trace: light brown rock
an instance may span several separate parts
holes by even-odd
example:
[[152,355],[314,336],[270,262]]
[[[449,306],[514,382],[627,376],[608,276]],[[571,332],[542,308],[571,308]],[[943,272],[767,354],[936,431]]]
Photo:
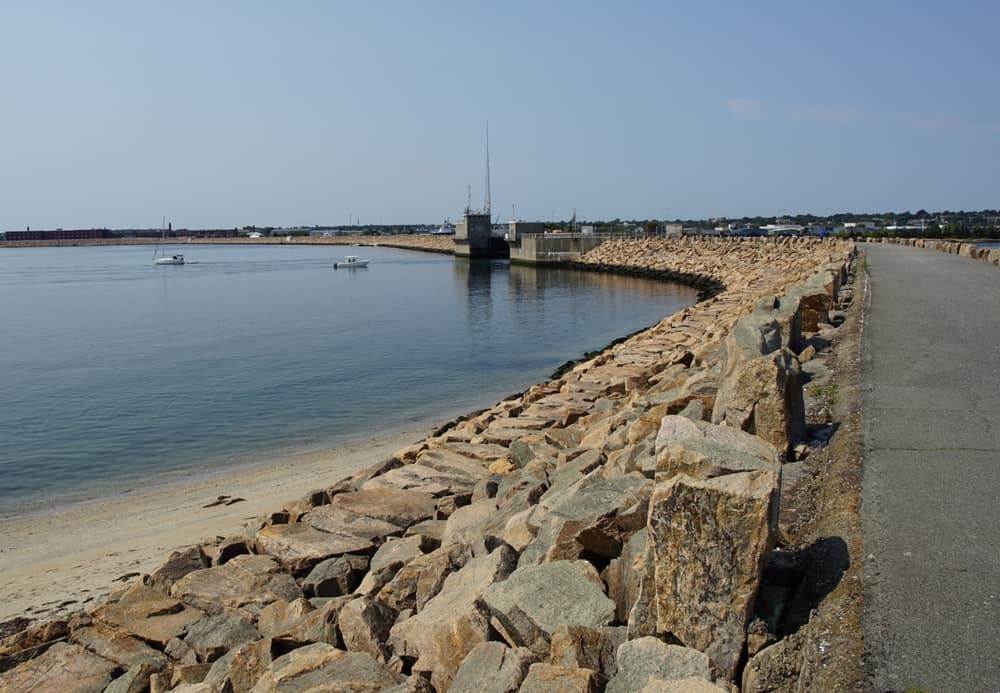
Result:
[[253,538],[259,552],[270,555],[280,562],[286,569],[296,574],[305,573],[317,564],[329,558],[351,553],[360,554],[375,551],[375,545],[372,540],[344,532],[326,532],[304,523],[265,526]]
[[29,660],[6,672],[0,674],[0,689],[6,693],[33,693],[45,691],[57,691],[61,693],[101,693],[112,681],[116,665],[90,652],[75,644],[57,643],[37,658]]
[[390,670],[366,654],[344,652],[321,642],[296,649],[274,660],[266,670],[253,689],[253,693],[299,693],[329,691],[338,691],[346,693],[374,693],[404,682],[405,677]]
[[588,669],[568,668],[541,663],[531,665],[527,676],[519,689],[520,693],[594,693],[598,690],[593,671]]
[[514,551],[504,544],[486,556],[472,559],[459,570],[446,578],[440,592],[416,615],[395,625],[391,630],[389,643],[400,657],[415,657],[414,672],[429,672],[432,684],[439,690],[447,690],[466,655],[479,643],[486,640],[489,630],[488,614],[480,602],[484,592],[495,582],[505,579],[513,571],[516,559]]
[[657,486],[650,501],[648,550],[652,558],[653,577],[649,597],[655,609],[655,631],[707,654],[716,668],[731,679],[735,677],[762,571],[765,555],[773,546],[775,534],[772,519],[778,491],[779,475],[770,471],[731,474],[706,480],[679,475]]
[[463,661],[448,693],[515,693],[521,685],[531,665],[537,661],[537,657],[525,648],[510,648],[499,642],[482,642],[472,649]]
[[224,607],[258,609],[278,599],[292,601],[303,597],[301,590],[290,575],[281,571],[277,563],[269,557],[248,554],[235,557],[223,565],[189,573],[175,583],[171,590],[171,595],[201,609],[217,612]]
[[184,631],[188,625],[202,617],[202,611],[188,606],[176,599],[147,587],[139,583],[128,589],[117,602],[109,603],[100,606],[92,612],[95,620],[116,626],[122,630],[143,640],[162,646]]

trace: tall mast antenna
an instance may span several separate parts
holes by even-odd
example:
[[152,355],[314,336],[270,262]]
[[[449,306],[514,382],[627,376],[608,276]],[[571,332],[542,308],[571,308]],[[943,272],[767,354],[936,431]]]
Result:
[[491,199],[490,176],[489,140],[489,135],[488,120],[486,126],[486,164],[485,187],[485,196],[484,213],[488,215],[491,213]]

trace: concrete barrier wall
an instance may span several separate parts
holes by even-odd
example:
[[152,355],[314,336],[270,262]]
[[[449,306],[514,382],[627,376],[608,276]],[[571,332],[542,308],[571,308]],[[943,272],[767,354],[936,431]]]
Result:
[[887,244],[894,244],[929,249],[976,259],[987,262],[996,266],[1000,266],[1000,248],[990,248],[980,247],[977,243],[952,241],[947,240],[914,238],[880,238],[878,239],[869,239],[868,242]]

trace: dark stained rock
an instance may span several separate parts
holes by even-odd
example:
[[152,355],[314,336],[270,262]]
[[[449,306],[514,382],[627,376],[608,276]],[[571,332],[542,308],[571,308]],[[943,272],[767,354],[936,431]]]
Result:
[[321,597],[331,597],[349,594],[354,591],[369,568],[369,560],[368,556],[344,555],[325,560],[316,565],[302,581],[302,589],[307,595]]
[[182,577],[193,571],[209,567],[210,563],[208,558],[200,546],[196,545],[180,549],[171,553],[166,562],[143,579],[146,585],[161,592],[168,593],[173,584]]

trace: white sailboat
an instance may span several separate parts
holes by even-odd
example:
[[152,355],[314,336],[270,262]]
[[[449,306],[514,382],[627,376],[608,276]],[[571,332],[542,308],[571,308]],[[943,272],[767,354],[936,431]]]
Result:
[[160,241],[165,239],[166,230],[165,216],[161,225],[162,232],[161,237],[157,242],[154,248],[153,263],[155,265],[185,265],[184,255],[180,254],[158,256],[158,252]]

